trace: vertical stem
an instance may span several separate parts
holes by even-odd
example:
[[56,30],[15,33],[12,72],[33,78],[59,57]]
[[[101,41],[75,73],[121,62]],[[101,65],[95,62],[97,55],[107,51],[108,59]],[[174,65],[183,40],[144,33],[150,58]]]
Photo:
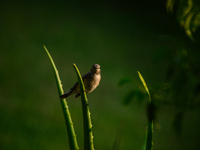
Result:
[[74,63],[73,65],[77,75],[79,85],[80,89],[81,99],[82,105],[83,117],[84,133],[84,150],[94,150],[93,140],[92,127],[90,115],[91,114],[89,110],[88,100],[85,92],[85,88],[83,83],[81,75],[78,69]]
[[151,99],[150,93],[147,86],[145,81],[143,77],[138,70],[138,75],[141,81],[142,82],[145,89],[148,94],[149,98],[149,105],[147,110],[148,126],[146,140],[146,149],[144,150],[150,150],[154,149],[152,148],[153,142],[152,138],[153,128],[153,123],[155,112],[155,106],[152,100]]
[[153,126],[153,121],[149,121],[148,124],[147,134],[146,143],[146,150],[152,150],[153,140],[152,140]]

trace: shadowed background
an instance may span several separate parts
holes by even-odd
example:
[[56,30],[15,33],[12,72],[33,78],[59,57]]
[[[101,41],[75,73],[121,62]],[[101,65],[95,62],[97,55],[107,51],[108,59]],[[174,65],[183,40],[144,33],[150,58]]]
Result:
[[[47,1],[43,0],[39,1],[14,1],[0,2],[0,67],[1,71],[0,76],[0,149],[4,150],[11,149],[29,150],[42,149],[68,149],[68,138],[52,68],[47,56],[43,48],[43,44],[47,47],[57,67],[65,91],[69,90],[77,80],[72,64],[75,63],[78,67],[82,75],[89,71],[94,62],[100,64],[102,72],[102,79],[98,88],[88,96],[93,127],[94,143],[95,149],[112,149],[113,143],[121,122],[125,123],[119,149],[141,149],[144,143],[147,120],[145,112],[146,105],[145,101],[139,105],[136,101],[132,101],[129,106],[125,107],[122,103],[127,91],[138,86],[129,84],[120,88],[118,85],[119,80],[124,77],[130,77],[139,84],[141,84],[136,71],[140,71],[146,81],[147,85],[152,88],[159,83],[165,82],[166,75],[173,59],[175,49],[189,49],[191,53],[198,58],[199,54],[197,50],[199,46],[199,29],[193,34],[197,42],[193,42],[185,35],[185,31],[180,26],[176,18],[175,14],[168,14],[166,10],[166,2],[158,0],[154,1],[101,1],[97,2],[89,1],[76,1],[72,2],[51,0]],[[198,107],[186,112],[182,121],[182,129],[181,134],[177,136],[171,125],[175,109],[174,105],[162,105],[158,111],[153,137],[154,141],[154,149],[166,150],[169,149],[198,149],[199,139],[200,138],[199,119],[200,112]],[[81,101],[72,96],[67,99],[80,149],[83,149],[83,131]],[[198,63],[194,63],[196,68],[199,68]]]

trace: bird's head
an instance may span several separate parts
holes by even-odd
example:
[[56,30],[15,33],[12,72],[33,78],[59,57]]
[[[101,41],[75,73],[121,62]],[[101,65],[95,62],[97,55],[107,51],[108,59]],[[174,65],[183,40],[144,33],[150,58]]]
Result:
[[100,66],[99,64],[93,64],[92,69],[91,67],[91,72],[95,74],[100,74],[101,71]]

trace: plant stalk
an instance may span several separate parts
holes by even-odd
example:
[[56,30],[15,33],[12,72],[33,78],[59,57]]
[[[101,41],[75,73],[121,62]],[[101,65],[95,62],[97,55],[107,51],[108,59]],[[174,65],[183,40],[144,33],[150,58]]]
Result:
[[[70,150],[77,150],[79,149],[77,141],[75,132],[73,124],[71,117],[71,115],[67,104],[66,99],[60,99],[61,104],[65,120],[68,133],[69,143]],[[53,69],[57,85],[59,95],[62,95],[64,93],[61,82],[58,71],[52,58],[46,47],[44,45],[44,48],[51,62]]]
[[85,89],[81,75],[76,65],[74,63],[73,66],[75,70],[77,76],[80,89],[81,99],[82,105],[83,117],[84,133],[84,150],[94,150],[93,140],[92,127],[90,114],[91,114],[89,110],[88,100],[85,92]]

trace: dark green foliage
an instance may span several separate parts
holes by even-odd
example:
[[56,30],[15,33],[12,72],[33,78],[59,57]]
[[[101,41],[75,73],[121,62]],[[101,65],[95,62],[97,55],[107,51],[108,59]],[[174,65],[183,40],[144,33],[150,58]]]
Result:
[[[177,43],[177,49],[171,49],[170,46],[163,47],[156,51],[154,57],[153,61],[155,65],[161,62],[163,63],[167,62],[168,64],[165,77],[165,82],[156,84],[151,86],[151,92],[153,103],[149,103],[147,107],[147,116],[149,121],[155,120],[157,111],[156,110],[161,107],[167,105],[174,106],[176,113],[174,113],[173,120],[171,123],[177,135],[181,135],[182,129],[183,128],[182,123],[184,119],[184,114],[191,110],[200,107],[200,78],[199,67],[200,62],[199,59],[199,54],[198,47],[193,46],[192,48],[186,47],[185,44]],[[135,99],[139,97],[139,95],[143,97],[143,92],[134,88],[128,92],[124,99],[124,104],[128,105],[132,99]],[[130,79],[125,81],[132,81]],[[130,83],[126,82],[124,83]]]
[[128,92],[124,98],[124,102],[123,100],[124,105],[128,106],[127,105],[132,101],[130,100],[133,100],[134,98],[137,99],[138,104],[141,104],[143,100],[144,100],[146,96],[143,92],[144,91],[141,91],[137,89],[133,90],[130,90],[132,91]]
[[192,34],[196,31],[200,24],[200,14],[199,16],[200,10],[200,1],[198,0],[167,0],[167,8],[168,12],[173,12],[174,6],[177,2],[178,4],[177,17],[179,22],[182,27],[184,27],[186,33],[190,39],[194,41],[196,39],[194,39]]
[[[131,90],[127,95],[125,98],[124,103],[126,105],[128,105],[132,99],[137,98],[140,103],[145,98],[145,94],[147,93],[149,98],[148,103],[148,105],[146,109],[148,124],[147,132],[146,136],[145,145],[145,150],[152,150],[153,142],[152,134],[153,132],[153,122],[155,121],[156,111],[156,107],[154,101],[153,102],[148,88],[144,79],[140,73],[138,70],[138,75],[142,83],[145,90],[145,93],[144,90],[138,90],[139,88],[135,90]],[[119,81],[119,85],[123,85],[129,83],[135,83],[129,78],[124,78]]]
[[129,92],[128,91],[124,97],[123,102],[123,103],[125,106],[129,105],[132,100],[137,100],[138,104],[141,104],[146,97],[146,93],[144,89],[142,88],[141,84],[140,84],[132,79],[128,77],[125,77],[121,79],[120,80],[118,83],[119,84],[117,85],[121,87],[126,85],[127,84],[131,84],[133,88],[133,90],[132,88]]
[[155,65],[162,62],[168,64],[166,71],[165,79],[165,83],[161,83],[153,88],[155,94],[157,98],[155,100],[156,104],[161,105],[159,106],[166,105],[170,105],[175,107],[176,112],[180,112],[174,114],[173,121],[172,125],[179,136],[183,128],[181,124],[184,118],[183,114],[200,106],[200,99],[199,101],[200,95],[199,91],[200,83],[199,65],[200,63],[199,58],[200,54],[199,49],[199,44],[192,44],[176,42],[176,47],[174,48],[170,46],[159,48],[159,51],[165,51],[168,57],[155,57],[161,52],[155,51],[154,57],[153,61],[155,61]]
[[197,61],[199,61],[200,60],[190,53],[190,56],[186,50],[181,50],[181,49],[177,51],[177,55],[175,55],[175,61],[172,62],[169,67],[167,73],[166,78],[166,82],[168,82],[170,86],[170,90],[165,94],[171,95],[170,97],[172,98],[168,99],[164,99],[166,100],[173,103],[177,105],[177,107],[183,107],[183,106],[188,108],[193,105],[195,105],[199,103],[198,98],[200,95],[197,91],[200,83],[199,80],[200,77],[198,73],[196,73],[196,69],[195,69],[198,65]]

